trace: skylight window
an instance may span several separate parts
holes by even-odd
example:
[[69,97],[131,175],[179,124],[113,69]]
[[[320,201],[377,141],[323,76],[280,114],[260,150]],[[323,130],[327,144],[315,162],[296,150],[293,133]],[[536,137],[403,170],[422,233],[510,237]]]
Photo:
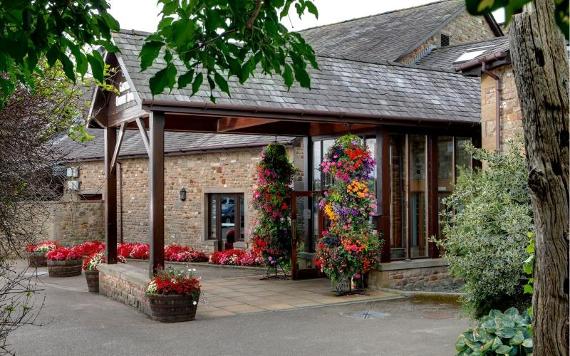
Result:
[[466,52],[459,56],[453,63],[457,63],[464,62],[471,60],[479,56],[485,52],[487,50],[483,49],[481,50],[477,50]]

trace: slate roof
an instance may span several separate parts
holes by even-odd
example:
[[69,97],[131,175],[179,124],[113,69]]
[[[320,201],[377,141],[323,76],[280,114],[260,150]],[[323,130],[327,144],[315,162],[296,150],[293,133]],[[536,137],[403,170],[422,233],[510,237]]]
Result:
[[509,49],[509,39],[507,35],[502,37],[498,37],[490,40],[456,45],[437,48],[433,50],[427,55],[415,63],[418,65],[438,69],[454,69],[455,66],[462,63],[454,63],[462,54],[479,50],[484,50],[484,52],[478,56],[472,59],[474,61],[494,53],[498,53]]
[[[480,84],[478,78],[469,78],[450,71],[440,71],[388,63],[377,64],[322,57],[318,57],[320,70],[311,70],[312,89],[308,90],[295,85],[288,91],[280,77],[257,75],[241,86],[237,81],[231,82],[232,94],[231,99],[219,92],[215,93],[218,104],[224,104],[233,108],[253,107],[260,110],[287,110],[299,112],[316,112],[338,117],[339,113],[356,116],[360,115],[379,119],[424,120],[478,123],[480,114]],[[140,72],[138,55],[146,33],[131,31],[123,31],[114,35],[114,39],[121,52],[119,55],[123,62],[137,92],[143,101],[153,99],[148,85],[149,79],[164,63],[161,58],[150,68],[144,72]],[[173,100],[185,105],[203,105],[210,104],[206,82],[196,96],[191,96],[191,90],[187,88],[155,96],[155,100]],[[179,74],[184,72],[183,66],[179,66]]]
[[[244,135],[230,134],[219,134],[184,132],[165,132],[165,154],[199,152],[232,148],[264,146],[275,141],[285,144],[291,144],[296,139],[291,137],[275,136]],[[84,144],[72,141],[66,134],[55,143],[68,161],[98,160],[103,159],[104,155],[104,134],[102,129],[89,129],[88,131],[91,135],[95,136],[94,139]],[[138,130],[127,130],[123,139],[119,157],[134,156],[142,156],[146,157],[147,154]]]
[[400,57],[409,53],[446,25],[449,21],[465,11],[464,0],[447,0],[410,8],[393,11],[300,31],[304,38],[311,44],[318,55],[376,63],[384,60],[395,61]]

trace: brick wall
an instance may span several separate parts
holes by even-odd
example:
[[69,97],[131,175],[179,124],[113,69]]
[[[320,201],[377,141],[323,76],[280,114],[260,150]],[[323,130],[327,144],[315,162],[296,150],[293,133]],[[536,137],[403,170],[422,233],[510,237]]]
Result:
[[[522,115],[515,84],[512,68],[509,64],[491,71],[501,79],[500,124],[500,141],[501,149],[503,152],[508,140],[518,135],[522,135]],[[482,147],[489,150],[497,150],[496,137],[497,132],[496,127],[496,104],[497,96],[495,88],[496,84],[495,80],[487,74],[483,73],[481,77],[481,119],[482,141]]]
[[413,291],[449,291],[458,290],[462,284],[461,280],[455,278],[449,273],[447,265],[443,260],[437,259],[431,260],[418,260],[393,262],[381,265],[378,270],[370,271],[369,278],[369,287],[373,289],[376,288],[389,288]]
[[122,303],[130,306],[150,316],[150,307],[147,299],[145,295],[146,287],[150,280],[143,269],[129,268],[123,264],[110,265],[104,264],[99,267],[99,293]]
[[[256,179],[256,167],[263,147],[241,148],[165,157],[165,243],[175,242],[192,246],[211,252],[215,243],[205,240],[206,200],[208,193],[243,193],[245,210],[245,235],[248,240],[256,213],[250,203]],[[122,184],[122,189],[118,190],[118,226],[125,242],[146,242],[148,238],[149,219],[148,162],[146,158],[119,159]],[[75,164],[80,170],[81,192],[103,193],[104,174],[102,161],[89,161]],[[287,148],[291,159],[302,153],[302,149],[296,146]],[[187,201],[180,201],[179,192],[184,187],[187,192]],[[122,230],[121,227],[121,205],[122,207]],[[301,163],[303,158],[294,160]],[[301,174],[295,179],[303,179]]]

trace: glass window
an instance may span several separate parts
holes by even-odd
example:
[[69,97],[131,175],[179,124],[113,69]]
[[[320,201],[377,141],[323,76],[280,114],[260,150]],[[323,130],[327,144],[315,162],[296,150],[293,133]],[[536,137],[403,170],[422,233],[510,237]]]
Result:
[[[470,138],[455,137],[455,163],[456,167],[463,168],[467,168],[472,169],[472,158],[470,154],[465,150],[465,145],[472,142]],[[456,169],[456,177],[458,174],[459,169]]]
[[390,232],[391,259],[402,259],[406,258],[406,225],[405,178],[406,165],[405,160],[405,136],[401,135],[390,136],[390,146],[389,150],[390,158]]
[[427,189],[426,150],[426,136],[420,135],[409,135],[409,210],[410,258],[427,257],[427,197],[426,193]]
[[[441,213],[443,212],[442,200],[450,195],[453,189],[454,183],[454,139],[450,136],[441,136],[437,138],[438,168],[438,181],[437,185],[438,195],[438,216],[441,220]],[[438,227],[438,236],[442,236],[440,229],[442,225],[440,220]]]
[[[373,159],[376,160],[376,138],[367,138],[366,137],[365,142],[368,148],[371,153]],[[374,193],[377,197],[376,193],[377,171],[376,166],[372,173],[372,181],[369,187],[370,191],[374,192]]]
[[244,229],[245,211],[243,194],[208,194],[208,238],[213,240],[224,241],[226,248],[232,248],[226,246],[233,246],[234,241],[243,240],[244,236]]
[[321,176],[320,165],[322,161],[322,141],[314,141],[313,144],[313,190],[321,190]]

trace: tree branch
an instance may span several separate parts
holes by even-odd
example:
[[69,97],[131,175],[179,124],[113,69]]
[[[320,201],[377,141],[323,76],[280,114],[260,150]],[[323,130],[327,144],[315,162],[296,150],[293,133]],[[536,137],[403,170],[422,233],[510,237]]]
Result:
[[262,3],[263,5],[263,0],[256,0],[256,6],[250,17],[247,21],[246,26],[247,29],[251,30],[253,27],[253,25],[259,14],[261,9]]

